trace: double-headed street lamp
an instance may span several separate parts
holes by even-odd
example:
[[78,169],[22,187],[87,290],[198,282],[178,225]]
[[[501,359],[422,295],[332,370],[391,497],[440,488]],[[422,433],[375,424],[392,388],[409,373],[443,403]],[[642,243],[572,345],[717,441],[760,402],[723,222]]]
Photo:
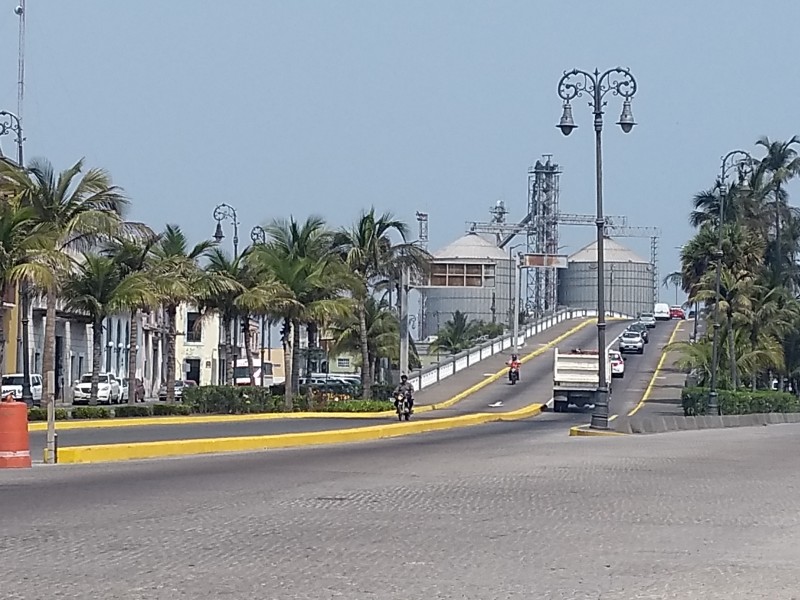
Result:
[[719,331],[720,327],[719,316],[719,306],[721,298],[721,276],[723,252],[722,247],[724,239],[724,213],[726,198],[729,192],[726,182],[729,174],[735,168],[738,174],[739,190],[747,190],[747,172],[753,168],[754,160],[750,154],[742,150],[734,150],[722,157],[719,185],[718,245],[714,252],[716,261],[714,314],[712,352],[711,379],[709,393],[709,410],[719,413],[717,386]]
[[[264,359],[265,349],[265,340],[268,328],[271,334],[271,320],[268,325],[265,317],[261,314],[261,320],[260,327],[261,331],[260,354],[260,379],[261,387],[264,387],[265,379]],[[250,236],[252,243],[256,245],[266,245],[267,241],[267,235],[265,230],[260,226],[256,225],[251,229]],[[271,346],[271,340],[269,345]]]
[[[33,399],[30,381],[29,315],[30,309],[30,301],[27,283],[23,281],[20,286],[21,316],[21,344],[23,377],[22,390],[22,401],[26,402],[29,406],[32,405]],[[0,111],[0,137],[13,134],[17,149],[17,163],[20,168],[24,168],[24,154],[23,149],[24,137],[21,119],[13,113],[6,111]],[[48,382],[48,393],[53,393],[52,382]]]
[[238,254],[238,227],[239,225],[237,212],[233,207],[225,203],[222,203],[214,208],[213,216],[217,223],[214,235],[214,240],[219,244],[225,237],[222,227],[221,222],[225,220],[230,221],[234,229],[233,245],[234,249],[234,259]]
[[564,73],[558,84],[558,93],[564,102],[562,118],[557,126],[566,137],[578,126],[573,121],[571,101],[586,94],[590,96],[589,105],[592,109],[594,117],[596,161],[596,215],[597,237],[597,318],[598,340],[598,385],[594,410],[591,421],[591,427],[597,429],[608,429],[608,383],[607,362],[605,354],[606,343],[606,331],[604,292],[604,236],[605,222],[603,208],[602,149],[603,109],[607,103],[605,97],[609,92],[624,99],[620,118],[617,123],[625,133],[629,133],[635,124],[631,108],[631,100],[637,90],[637,83],[629,69],[615,67],[601,74],[597,69],[592,73],[576,69]]

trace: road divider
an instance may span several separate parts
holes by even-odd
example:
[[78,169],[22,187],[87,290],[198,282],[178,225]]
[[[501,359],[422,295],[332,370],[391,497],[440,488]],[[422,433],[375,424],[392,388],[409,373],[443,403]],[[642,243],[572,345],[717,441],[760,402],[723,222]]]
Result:
[[[656,383],[657,378],[663,366],[669,351],[662,349],[662,353],[656,368],[640,401],[627,415],[629,417],[635,415],[644,405],[649,398]],[[665,347],[667,347],[673,343],[676,335],[685,321],[678,321],[675,326],[671,334]]]
[[473,426],[494,422],[523,420],[541,414],[544,405],[536,403],[514,411],[499,413],[478,413],[461,416],[346,429],[260,436],[161,441],[85,446],[61,447],[58,451],[58,464],[96,463],[224,453],[349,443],[386,439]]
[[[57,421],[56,426],[57,430],[92,429],[122,427],[159,426],[168,426],[211,423],[248,422],[290,419],[387,419],[396,417],[395,411],[383,411],[381,412],[308,412],[286,413],[264,413],[237,415],[207,415],[121,418],[117,419]],[[478,383],[460,392],[449,399],[435,404],[414,406],[415,414],[447,409],[499,379],[507,374],[507,368],[503,369],[488,376]],[[596,323],[596,319],[587,319],[536,350],[521,358],[523,364],[537,357],[590,324]],[[29,431],[45,431],[48,424],[41,422],[29,423]]]

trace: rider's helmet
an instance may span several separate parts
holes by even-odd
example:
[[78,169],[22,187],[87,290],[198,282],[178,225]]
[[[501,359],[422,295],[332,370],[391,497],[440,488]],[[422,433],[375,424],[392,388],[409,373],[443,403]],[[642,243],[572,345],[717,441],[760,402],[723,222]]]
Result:
[[518,359],[517,354],[512,354],[511,359],[511,360],[515,362],[519,360]]
[[406,374],[402,374],[400,380],[401,378],[401,382],[406,383],[408,379],[408,377]]

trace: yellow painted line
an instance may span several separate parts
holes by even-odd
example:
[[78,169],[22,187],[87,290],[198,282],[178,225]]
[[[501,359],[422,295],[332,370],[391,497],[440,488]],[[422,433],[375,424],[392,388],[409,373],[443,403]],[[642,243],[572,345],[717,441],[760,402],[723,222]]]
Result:
[[570,428],[569,436],[622,436],[626,434],[615,431],[597,430],[590,429],[588,425],[581,426],[577,426]]
[[[651,394],[660,371],[663,367],[668,351],[664,351],[661,356],[651,379],[646,389],[640,402],[628,413],[628,417],[632,416],[643,407]],[[667,343],[667,346],[672,344],[676,335],[685,321],[678,321],[675,326],[673,331]]]
[[264,450],[271,449],[349,443],[399,437],[417,434],[472,426],[501,421],[512,421],[530,418],[541,413],[544,405],[533,404],[518,410],[502,413],[482,413],[453,417],[338,430],[257,436],[147,442],[86,446],[60,447],[58,453],[58,464],[112,462],[141,459]]
[[[360,413],[342,412],[262,413],[239,415],[207,415],[123,418],[57,421],[56,426],[58,430],[93,429],[102,428],[182,425],[213,423],[250,422],[290,419],[367,419],[393,418],[397,415],[394,411]],[[506,375],[508,369],[504,368],[445,401],[436,404],[415,406],[414,411],[417,414],[449,408],[476,392]],[[520,362],[525,363],[542,354],[597,319],[588,319],[563,334],[522,358]],[[46,431],[48,425],[43,422],[31,422],[28,428],[29,432]]]

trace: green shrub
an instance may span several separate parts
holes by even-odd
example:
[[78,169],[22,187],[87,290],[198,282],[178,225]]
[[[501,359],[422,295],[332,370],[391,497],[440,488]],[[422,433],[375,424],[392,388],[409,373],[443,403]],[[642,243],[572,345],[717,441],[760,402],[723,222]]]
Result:
[[149,406],[144,405],[140,406],[134,405],[128,405],[126,406],[120,406],[114,409],[114,417],[117,418],[140,417],[147,417],[152,416],[153,413]]
[[393,403],[388,401],[374,400],[346,400],[344,401],[338,401],[328,402],[324,407],[320,407],[319,411],[326,412],[351,412],[355,413],[380,412],[391,410],[395,408]]
[[111,410],[103,407],[87,406],[85,407],[78,407],[73,409],[71,415],[72,419],[108,419],[112,418]]
[[371,389],[372,400],[379,400],[385,401],[391,398],[392,393],[397,385],[381,384],[374,384]]
[[185,404],[154,404],[152,407],[152,414],[155,416],[186,416],[192,413],[191,407]]
[[[784,413],[793,412],[800,412],[800,398],[790,393],[767,390],[739,390],[735,391],[720,389],[718,393],[718,404],[723,415],[735,415],[778,412]],[[708,388],[688,387],[682,390],[682,406],[686,416],[704,415],[708,414]]]
[[[28,422],[37,421],[47,421],[47,411],[43,408],[34,407],[29,409],[28,414]],[[55,420],[67,420],[69,417],[69,412],[65,409],[55,409]]]
[[193,413],[208,414],[240,414],[274,412],[282,412],[283,398],[272,396],[270,388],[244,386],[240,387],[224,386],[199,386],[185,389],[183,393],[183,402]]

